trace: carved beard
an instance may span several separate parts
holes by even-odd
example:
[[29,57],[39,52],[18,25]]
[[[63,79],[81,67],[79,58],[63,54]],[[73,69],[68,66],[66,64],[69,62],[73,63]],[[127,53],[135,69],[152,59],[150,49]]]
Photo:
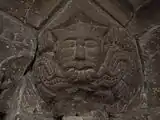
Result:
[[88,80],[86,81],[92,80],[92,79],[96,73],[95,67],[96,67],[95,63],[91,62],[92,61],[88,61],[84,60],[86,61],[72,61],[62,64],[62,67],[64,71],[64,75],[70,80],[74,82],[83,81],[87,82],[85,81]]

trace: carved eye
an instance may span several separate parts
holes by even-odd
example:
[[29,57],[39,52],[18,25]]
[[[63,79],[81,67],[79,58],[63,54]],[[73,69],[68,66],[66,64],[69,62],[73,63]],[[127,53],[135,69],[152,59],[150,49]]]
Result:
[[73,47],[75,46],[75,41],[73,40],[67,40],[63,42],[61,46],[64,48]]
[[98,43],[96,41],[92,40],[87,40],[85,43],[86,47],[93,48],[93,47],[97,47],[98,45]]
[[75,45],[75,41],[71,40],[69,41],[67,41],[68,48],[69,47],[74,47]]

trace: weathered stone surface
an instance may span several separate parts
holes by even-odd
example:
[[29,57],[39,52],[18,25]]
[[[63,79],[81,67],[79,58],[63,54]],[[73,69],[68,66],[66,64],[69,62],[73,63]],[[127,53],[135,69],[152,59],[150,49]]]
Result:
[[129,0],[131,4],[132,4],[135,11],[137,10],[144,5],[151,2],[153,0]]
[[[53,11],[55,15],[57,11],[58,12],[59,9],[63,9],[66,4],[67,0],[27,0],[28,1],[22,0],[11,1],[7,0],[1,0],[0,3],[0,8],[18,18],[24,22],[26,22],[37,28],[41,27],[44,23],[53,13]],[[101,0],[92,0],[93,3],[98,4],[103,7],[103,9],[113,15],[114,18],[118,20],[118,22],[119,22],[124,25],[130,20],[133,14],[133,11],[132,6],[128,1],[122,2],[117,2],[115,1],[113,2]]]
[[5,0],[0,0],[0,9],[6,13],[0,12],[0,120],[77,120],[157,120],[159,117],[160,93],[159,70],[159,49],[160,47],[159,42],[160,26],[156,24],[159,23],[159,1],[157,0],[66,0],[26,0],[28,1],[18,0],[13,1]]
[[154,107],[150,109],[150,115],[149,120],[158,120],[160,116],[160,111],[159,113],[160,109],[157,105],[157,107],[154,108]]
[[138,42],[141,48],[139,48],[142,62],[143,64],[144,73],[145,77],[144,76],[145,86],[145,93],[147,93],[147,103],[150,110],[149,113],[151,116],[147,119],[155,120],[159,119],[159,112],[158,112],[160,100],[160,96],[159,92],[160,88],[159,79],[159,70],[160,72],[159,65],[159,58],[160,60],[159,54],[160,50],[159,52],[160,41],[159,43],[160,30],[159,21],[160,21],[159,12],[160,12],[159,5],[160,4],[158,0],[152,0],[151,3],[145,6],[138,10],[135,17],[132,21],[128,28],[130,29],[130,31],[132,34],[137,36],[137,44]]
[[61,1],[66,1],[64,0],[17,0],[13,1],[7,0],[0,0],[0,8],[4,10],[3,11],[7,12],[14,16],[15,16],[19,19],[30,24],[35,27],[40,27],[40,26],[44,21],[48,19],[48,17],[52,12],[52,11],[56,6],[57,8],[58,3],[61,3]]
[[131,5],[130,1],[126,1],[106,0],[107,1],[103,0],[92,0],[93,3],[98,5],[102,7],[102,10],[103,8],[105,12],[107,12],[112,15],[112,17],[120,23],[120,24],[125,25],[129,22],[132,17],[134,13],[134,10],[132,4]]
[[36,48],[36,36],[35,32],[36,33],[33,29],[26,27],[19,21],[14,18],[7,15],[2,12],[0,12],[1,22],[0,28],[1,28],[0,40],[1,44],[0,56],[1,68],[2,71],[6,71],[5,70],[8,65],[9,68],[7,69],[11,69],[12,67],[16,68],[18,63],[20,66],[20,64],[24,65],[25,62],[29,63],[30,59],[29,61],[24,61],[24,63],[17,60],[24,59],[22,58],[26,59],[30,57],[33,58]]
[[139,38],[140,40],[140,44],[144,53],[145,57],[144,62],[145,76],[147,84],[148,82],[148,86],[147,86],[149,91],[148,98],[149,103],[148,103],[151,107],[155,107],[160,105],[160,84],[159,80],[160,70],[160,66],[159,62],[160,58],[159,52],[160,54],[160,26],[158,25],[156,25],[148,30]]
[[0,85],[0,112],[6,112],[6,108],[7,110],[9,106],[9,100],[11,96],[12,96],[15,89],[14,85],[19,81],[20,77],[22,77],[25,72],[25,71],[32,60],[34,56],[35,52],[35,47],[37,46],[33,44],[35,44],[35,31],[32,29],[24,26],[21,22],[10,16],[9,16],[2,12],[0,12],[0,59]]
[[33,0],[17,0],[13,1],[7,0],[0,0],[0,8],[4,11],[13,15],[14,16],[15,16],[21,20],[23,21],[29,16],[25,16],[29,13],[26,12],[29,10],[33,3]]
[[159,12],[159,7],[160,1],[158,0],[153,0],[148,3],[150,4],[146,4],[142,7],[136,12],[134,17],[130,23],[128,27],[128,28],[133,35],[138,34],[138,35],[141,34],[149,28],[150,28],[155,25],[158,24],[159,24],[160,19]]

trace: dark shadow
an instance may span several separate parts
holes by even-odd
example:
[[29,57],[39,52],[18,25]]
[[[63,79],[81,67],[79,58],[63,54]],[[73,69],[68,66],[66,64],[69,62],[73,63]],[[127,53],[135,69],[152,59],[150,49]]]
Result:
[[6,113],[0,112],[0,120],[4,120],[6,115]]

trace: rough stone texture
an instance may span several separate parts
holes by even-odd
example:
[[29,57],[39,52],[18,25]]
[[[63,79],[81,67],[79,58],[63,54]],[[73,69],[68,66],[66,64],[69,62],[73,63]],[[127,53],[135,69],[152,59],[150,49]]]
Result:
[[159,80],[159,62],[160,56],[159,58],[160,46],[160,40],[159,36],[160,32],[160,26],[159,25],[155,26],[150,29],[139,38],[140,40],[140,44],[144,52],[144,55],[148,56],[145,58],[144,65],[146,77],[146,82],[148,82],[149,88],[148,87],[149,92],[148,96],[149,104],[150,106],[155,107],[160,105],[159,102],[160,98],[159,93],[159,89],[160,85]]
[[150,3],[152,0],[129,0],[133,7],[135,11],[142,7],[146,4]]
[[0,12],[0,120],[91,120],[158,120],[160,116],[160,84],[159,79],[160,41],[159,11],[159,0],[68,0],[17,0],[13,1],[5,0],[0,0],[0,9],[4,12]]
[[159,4],[160,4],[158,0],[154,0],[149,4],[148,4],[137,11],[135,18],[132,21],[129,25],[128,28],[129,28],[131,33],[136,36],[140,51],[142,63],[143,63],[144,76],[145,82],[145,93],[147,93],[147,103],[148,109],[147,107],[149,117],[148,119],[154,120],[158,120],[160,115],[159,114],[159,105],[160,96],[159,92],[160,88],[159,79],[159,61],[160,59],[159,54],[160,50],[159,49],[160,45],[159,38],[160,32],[159,19],[160,21],[159,13],[160,9],[159,8]]
[[[6,0],[0,0],[0,8],[4,11],[14,16],[15,16],[22,21],[28,23],[33,26],[37,28],[39,28],[45,24],[46,20],[50,17],[58,12],[58,9],[63,8],[67,2],[69,0],[18,0],[14,1]],[[113,3],[102,0],[94,0],[102,5],[104,8],[105,9],[110,12],[110,11],[114,12],[111,14],[117,19],[118,16],[119,18],[119,19],[122,24],[126,24],[130,19],[132,15],[131,6],[127,1],[125,2],[121,2],[122,5],[119,5],[119,3],[115,1]],[[118,10],[119,14],[116,13]],[[113,7],[108,7],[108,6],[112,6]],[[116,6],[113,4],[117,4]]]
[[19,21],[12,17],[2,12],[0,12],[0,30],[1,28],[0,37],[0,84],[0,94],[1,92],[0,99],[0,112],[6,112],[6,110],[9,106],[8,103],[9,105],[8,101],[13,94],[15,88],[14,86],[24,74],[28,66],[31,62],[34,56],[35,52],[36,45],[35,39],[36,41],[36,32],[32,29],[25,26]]
[[159,7],[160,1],[158,0],[153,0],[148,4],[146,4],[138,10],[135,14],[134,20],[133,18],[128,27],[128,28],[131,32],[133,35],[137,34],[141,34],[139,35],[143,34],[143,32],[147,30],[153,26],[157,25],[157,23],[158,25],[160,20],[159,11]]
[[61,1],[67,1],[65,0],[17,0],[13,1],[7,0],[0,0],[0,8],[4,11],[16,17],[21,20],[21,21],[26,22],[37,28],[38,27],[40,27],[41,23],[42,25],[44,21],[48,19],[49,16],[52,12],[54,8],[56,8],[58,3],[61,3]]

